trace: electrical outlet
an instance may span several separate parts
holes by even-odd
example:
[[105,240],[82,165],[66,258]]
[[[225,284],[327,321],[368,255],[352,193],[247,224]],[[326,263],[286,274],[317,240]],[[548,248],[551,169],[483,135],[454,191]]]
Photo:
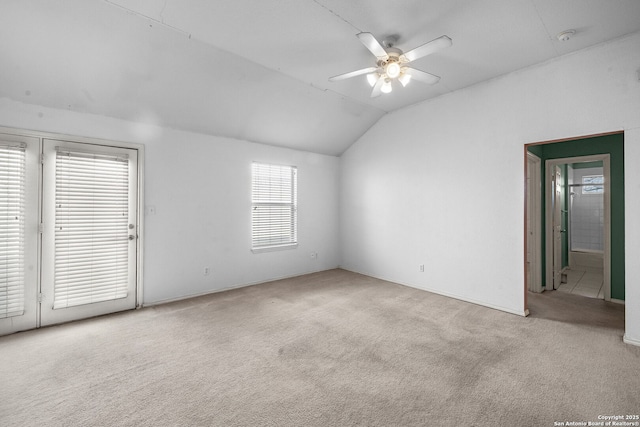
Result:
[[310,256],[310,258],[315,260],[316,258],[317,260],[318,253],[316,252],[312,252]]
[[204,268],[203,272],[204,276],[208,276],[210,273],[210,267],[204,267]]
[[419,270],[420,272],[424,272],[424,264],[420,264],[422,265],[419,265]]

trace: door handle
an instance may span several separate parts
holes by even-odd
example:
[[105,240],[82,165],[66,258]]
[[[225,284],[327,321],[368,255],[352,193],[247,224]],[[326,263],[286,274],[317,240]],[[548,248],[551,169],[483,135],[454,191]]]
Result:
[[133,235],[129,235],[128,238],[128,240],[134,240],[135,238],[135,236]]

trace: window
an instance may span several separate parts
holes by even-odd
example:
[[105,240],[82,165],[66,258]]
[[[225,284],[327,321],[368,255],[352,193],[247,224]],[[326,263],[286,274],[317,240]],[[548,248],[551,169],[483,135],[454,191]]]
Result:
[[586,175],[582,177],[582,194],[600,194],[604,193],[604,180],[603,175]]
[[297,243],[297,168],[292,166],[283,166],[258,163],[253,162],[252,167],[252,250],[295,247]]

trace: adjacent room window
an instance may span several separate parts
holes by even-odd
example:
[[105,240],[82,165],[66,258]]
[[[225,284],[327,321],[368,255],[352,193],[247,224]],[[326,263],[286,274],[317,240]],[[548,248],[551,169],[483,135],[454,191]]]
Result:
[[259,251],[264,249],[285,248],[295,247],[297,243],[297,168],[292,166],[273,165],[253,162],[252,167],[252,250]]
[[603,175],[587,175],[582,177],[582,194],[600,194],[604,193],[604,179]]

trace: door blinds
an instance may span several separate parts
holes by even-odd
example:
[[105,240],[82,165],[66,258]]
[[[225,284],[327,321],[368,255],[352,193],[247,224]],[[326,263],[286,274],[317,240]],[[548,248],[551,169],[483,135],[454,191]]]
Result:
[[0,318],[22,315],[24,311],[24,250],[25,228],[25,183],[26,161],[25,145],[9,146],[0,144]]
[[54,292],[54,309],[62,308],[123,298],[127,297],[129,234],[128,190],[129,182],[128,160],[126,156],[85,152],[69,151],[57,146],[56,152]]
[[252,249],[294,245],[297,243],[297,171],[296,167],[253,163],[252,168]]

